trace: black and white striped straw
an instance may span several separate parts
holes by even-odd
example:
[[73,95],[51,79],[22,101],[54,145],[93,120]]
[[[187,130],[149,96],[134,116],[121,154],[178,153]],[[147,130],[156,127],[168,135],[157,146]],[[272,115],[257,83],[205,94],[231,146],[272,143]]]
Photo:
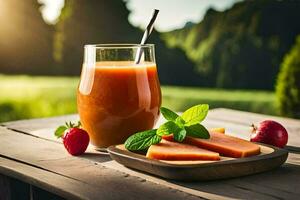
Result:
[[[154,23],[159,12],[159,10],[155,9],[153,12],[151,19],[143,35],[143,37],[140,44],[143,45],[146,43],[154,27]],[[135,64],[139,64],[141,58],[143,53],[143,51],[141,47],[139,47],[136,54],[135,60]]]

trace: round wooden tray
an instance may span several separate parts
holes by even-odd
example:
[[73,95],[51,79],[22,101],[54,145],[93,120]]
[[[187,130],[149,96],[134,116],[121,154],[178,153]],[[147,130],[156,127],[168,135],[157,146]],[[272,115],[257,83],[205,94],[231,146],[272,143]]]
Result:
[[270,170],[280,166],[286,161],[288,154],[288,150],[277,148],[273,146],[263,144],[259,144],[261,148],[261,154],[254,156],[243,158],[236,158],[222,157],[220,161],[167,161],[148,159],[145,155],[131,152],[125,149],[123,145],[116,145],[108,147],[108,151],[112,159],[125,166],[134,169],[155,175],[161,177],[169,179],[185,181],[215,180],[220,179],[230,178],[254,174]]

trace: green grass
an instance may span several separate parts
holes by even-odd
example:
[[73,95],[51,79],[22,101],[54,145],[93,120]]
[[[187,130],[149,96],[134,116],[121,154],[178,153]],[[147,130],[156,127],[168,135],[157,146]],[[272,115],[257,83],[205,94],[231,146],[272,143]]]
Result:
[[[76,89],[79,79],[72,77],[48,77],[16,76],[0,75],[0,122],[27,118],[44,117],[67,114],[76,112]],[[225,90],[198,88],[186,87],[162,86],[163,100],[163,105],[177,111],[181,111],[193,105],[200,103],[208,103],[211,108],[224,107],[261,113],[272,114],[276,114],[276,110],[274,106],[275,97],[273,92],[259,91],[229,90]]]

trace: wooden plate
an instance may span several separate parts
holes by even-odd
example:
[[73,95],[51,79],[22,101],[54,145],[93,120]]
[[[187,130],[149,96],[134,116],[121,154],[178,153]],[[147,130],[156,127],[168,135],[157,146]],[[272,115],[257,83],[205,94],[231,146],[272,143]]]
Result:
[[125,166],[134,169],[168,179],[187,181],[213,180],[236,177],[259,173],[273,169],[282,165],[286,160],[289,152],[286,150],[263,144],[259,144],[261,148],[261,154],[245,158],[237,158],[222,157],[220,161],[167,161],[148,159],[145,155],[131,152],[125,149],[123,145],[116,145],[108,147],[108,151],[112,159]]

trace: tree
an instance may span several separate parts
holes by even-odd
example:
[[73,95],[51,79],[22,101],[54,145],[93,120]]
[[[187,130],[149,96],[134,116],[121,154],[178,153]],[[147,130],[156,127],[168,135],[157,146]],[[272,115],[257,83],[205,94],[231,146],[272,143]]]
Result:
[[[89,0],[88,2],[81,0],[66,0],[65,4],[58,22],[56,26],[55,43],[55,48],[54,52],[56,61],[58,64],[57,72],[60,74],[73,75],[79,75],[83,59],[83,48],[85,44],[106,43],[139,43],[142,37],[143,32],[129,24],[128,19],[129,12],[123,0]],[[195,85],[199,84],[200,80],[193,70],[193,63],[188,59],[183,51],[179,49],[169,49],[160,38],[160,34],[154,30],[150,37],[149,43],[154,43],[156,50],[156,56],[161,84],[190,85]]]
[[281,65],[280,73],[278,75],[276,88],[276,92],[277,104],[279,108],[280,114],[290,117],[300,118],[300,56],[299,58],[300,52],[300,34],[297,38],[296,42],[292,48],[291,48],[290,52],[285,55],[283,62]]
[[164,40],[172,47],[178,47],[184,50],[189,58],[196,63],[195,67],[198,72],[206,81],[205,86],[212,87],[228,88],[273,89],[279,69],[279,66],[285,53],[289,50],[294,41],[295,37],[300,33],[300,20],[295,20],[300,18],[300,2],[291,0],[278,1],[268,0],[262,0],[258,1],[244,1],[237,3],[230,9],[220,12],[210,8],[201,22],[192,26],[163,34]]
[[157,66],[160,80],[162,84],[170,85],[189,86],[198,86],[202,84],[205,80],[201,79],[201,75],[197,74],[194,68],[194,63],[188,58],[183,50],[179,48],[168,48],[165,43],[160,37],[159,33],[154,30],[150,37],[149,42],[155,44],[155,49]]
[[124,2],[121,0],[89,0],[88,2],[83,0],[66,0],[65,4],[58,22],[56,26],[55,43],[55,49],[54,51],[55,59],[60,68],[59,73],[71,75],[76,75],[80,74],[81,65],[83,60],[83,48],[85,44],[106,43],[137,43],[140,37],[140,31],[129,24],[127,20],[129,13]]
[[51,69],[53,61],[52,57],[53,33],[53,27],[44,22],[39,9],[41,5],[35,0],[28,0],[24,1],[16,0],[0,0],[0,25],[1,29],[0,34],[0,52],[1,58],[0,69],[2,73],[11,73],[48,74]]

